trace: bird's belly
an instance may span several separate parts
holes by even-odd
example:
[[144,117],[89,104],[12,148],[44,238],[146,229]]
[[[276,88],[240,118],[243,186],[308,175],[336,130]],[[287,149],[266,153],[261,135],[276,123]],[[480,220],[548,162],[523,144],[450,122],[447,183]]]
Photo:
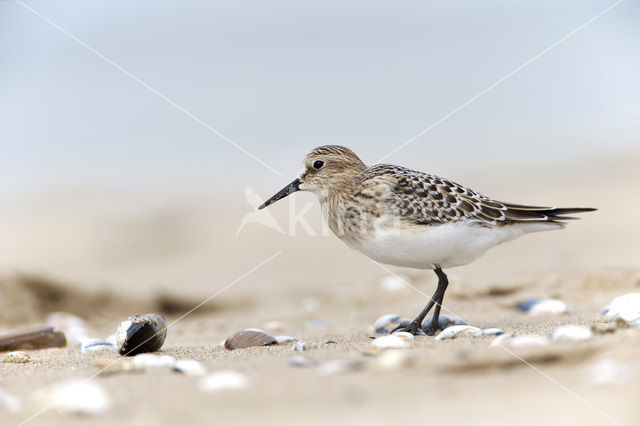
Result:
[[444,268],[463,265],[471,262],[481,256],[489,249],[511,238],[511,231],[506,228],[491,228],[479,226],[471,223],[450,223],[436,226],[418,225],[400,229],[392,229],[376,230],[370,237],[353,244],[352,247],[378,262],[398,266],[426,269],[439,265]]

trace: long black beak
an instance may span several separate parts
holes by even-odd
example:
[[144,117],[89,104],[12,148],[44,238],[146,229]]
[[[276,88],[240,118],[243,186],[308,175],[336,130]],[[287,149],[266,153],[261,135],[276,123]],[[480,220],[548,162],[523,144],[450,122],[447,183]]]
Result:
[[262,209],[279,200],[295,192],[300,190],[299,186],[301,182],[298,178],[286,186],[281,190],[258,207],[258,209]]

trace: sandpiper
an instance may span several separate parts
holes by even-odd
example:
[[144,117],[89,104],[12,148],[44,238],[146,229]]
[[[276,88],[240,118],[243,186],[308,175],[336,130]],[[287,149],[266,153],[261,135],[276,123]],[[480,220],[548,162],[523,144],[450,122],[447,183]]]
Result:
[[[422,330],[432,336],[438,328],[438,319],[448,281],[443,269],[467,264],[477,259],[489,249],[527,233],[564,228],[565,220],[576,219],[565,215],[596,210],[592,208],[570,208],[538,207],[500,202],[444,178],[394,165],[380,164],[368,167],[348,147],[328,145],[313,149],[304,159],[299,177],[261,205],[261,209],[297,191],[310,191],[318,196],[324,216],[333,233],[351,247],[378,262],[397,266],[434,270],[438,278],[437,289],[425,307],[409,325],[399,327],[392,331],[407,331],[415,335]],[[431,323],[423,328],[422,323],[433,306],[435,307]]]

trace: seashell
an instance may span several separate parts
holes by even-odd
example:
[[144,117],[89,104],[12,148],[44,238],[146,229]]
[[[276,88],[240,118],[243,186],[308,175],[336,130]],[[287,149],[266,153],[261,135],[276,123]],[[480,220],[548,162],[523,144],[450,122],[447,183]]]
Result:
[[165,341],[167,328],[165,320],[161,315],[155,314],[143,314],[141,315],[135,315],[120,323],[116,333],[116,343],[121,355],[131,356],[146,352],[153,352],[159,350]]
[[306,356],[302,355],[298,355],[289,359],[288,364],[289,366],[298,367],[312,367],[316,365],[317,365],[317,363],[313,358]]
[[402,290],[409,288],[409,280],[406,276],[400,275],[387,275],[380,280],[380,285],[381,289],[391,292]]
[[65,335],[68,346],[76,346],[80,345],[82,341],[86,339],[86,325],[83,319],[73,314],[65,312],[52,312],[46,316],[45,323],[49,326],[53,326],[55,331],[61,332]]
[[247,388],[249,384],[248,377],[239,372],[232,370],[222,370],[210,374],[202,378],[199,383],[200,390],[207,392],[218,392],[228,390],[239,390]]
[[412,321],[408,319],[396,314],[385,314],[380,317],[374,322],[373,329],[374,332],[380,334],[389,334],[396,327],[400,325],[409,325]]
[[527,313],[532,316],[543,315],[566,314],[572,313],[572,309],[563,301],[556,299],[528,299],[518,305],[518,309]]
[[9,411],[15,413],[22,411],[22,404],[18,398],[12,394],[0,387],[0,408],[5,408]]
[[30,361],[30,356],[26,352],[20,351],[13,351],[15,352],[10,352],[3,355],[2,360],[3,363],[26,363]]
[[619,320],[633,326],[636,321],[640,320],[640,293],[629,293],[624,295],[614,298],[611,303],[602,309],[601,313],[605,313],[605,321],[615,321]]
[[499,336],[504,334],[505,333],[503,329],[497,328],[486,328],[488,329],[484,329],[480,332],[481,333],[474,336],[474,337],[485,336]]
[[623,385],[634,381],[638,373],[637,365],[630,363],[608,358],[604,358],[597,361],[590,366],[589,379],[590,384],[598,386],[607,385]]
[[286,343],[295,342],[297,341],[297,339],[291,336],[275,336],[275,340],[276,344],[281,345]]
[[[471,325],[467,323],[467,322],[460,318],[449,315],[444,314],[440,314],[438,320],[438,325],[439,329],[443,330],[451,326],[456,325]],[[428,328],[431,324],[433,316],[430,316],[423,321],[421,326],[424,329]]]
[[549,345],[550,341],[546,336],[528,335],[517,336],[511,333],[509,334],[504,334],[494,339],[489,346],[492,347],[498,347],[502,346],[512,348],[540,347]]
[[172,369],[183,374],[187,376],[194,377],[198,377],[206,375],[206,369],[203,364],[195,360],[187,359],[177,360],[173,363]]
[[104,340],[96,339],[86,339],[81,342],[80,348],[81,346],[81,353],[84,354],[91,352],[103,350],[117,350],[116,346],[112,342]]
[[388,349],[403,349],[410,348],[415,337],[411,334],[406,332],[398,332],[391,335],[379,337],[373,340],[371,344],[372,348],[381,349],[379,350]]
[[237,332],[228,337],[224,342],[224,347],[229,350],[244,348],[255,346],[263,346],[275,344],[276,342],[275,338],[261,330],[257,329],[245,329]]
[[593,335],[592,331],[587,327],[572,325],[567,325],[559,328],[551,333],[549,337],[552,341],[560,343],[573,343],[585,341],[591,339]]
[[407,368],[413,365],[414,359],[408,351],[384,351],[376,360],[376,368],[380,370],[384,370],[389,371],[402,369]]
[[317,349],[321,345],[317,342],[312,342],[298,341],[295,343],[294,350],[297,351],[302,352],[311,349]]
[[169,369],[174,367],[175,363],[175,359],[168,355],[160,355],[148,353],[141,353],[131,358],[132,364],[136,369],[170,368]]
[[[325,375],[332,375],[345,373],[359,370],[363,368],[363,364],[362,361],[356,360],[351,361],[343,360],[331,360],[321,365],[318,369],[318,373]],[[394,352],[400,352],[398,351],[391,351]]]
[[466,325],[455,325],[446,328],[435,337],[435,340],[445,340],[454,339],[463,336],[474,336],[481,333],[481,329],[477,327]]
[[0,333],[0,351],[14,350],[19,349],[38,349],[54,347],[63,347],[66,343],[66,339],[63,333],[54,330],[53,326],[37,326]]
[[110,398],[103,388],[94,381],[76,379],[57,384],[49,388],[41,390],[36,393],[36,398],[44,408],[53,408],[58,411],[88,415],[95,415],[104,413],[109,410],[111,403]]

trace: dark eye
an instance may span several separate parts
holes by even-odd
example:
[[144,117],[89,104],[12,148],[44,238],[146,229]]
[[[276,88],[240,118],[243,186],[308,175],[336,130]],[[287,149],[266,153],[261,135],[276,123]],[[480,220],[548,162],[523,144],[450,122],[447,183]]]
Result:
[[322,168],[323,167],[325,163],[324,162],[320,160],[316,160],[313,164],[313,168],[317,170]]

